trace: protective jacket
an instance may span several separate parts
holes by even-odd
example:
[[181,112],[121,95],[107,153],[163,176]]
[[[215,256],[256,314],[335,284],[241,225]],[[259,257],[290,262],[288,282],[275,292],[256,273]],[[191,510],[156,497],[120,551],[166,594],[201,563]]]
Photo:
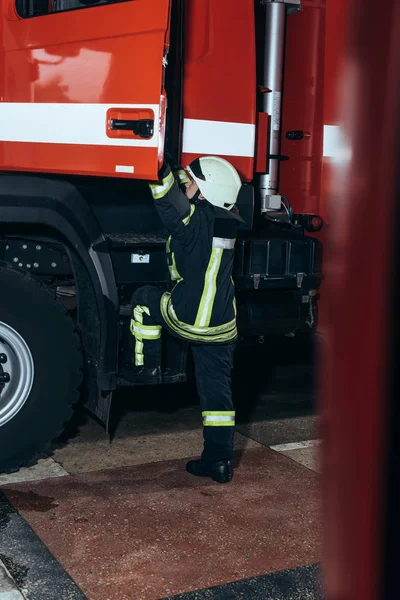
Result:
[[[160,181],[149,184],[158,214],[170,235],[166,247],[167,261],[171,278],[175,285],[172,292],[167,292],[162,296],[160,309],[164,320],[171,329],[181,337],[195,342],[212,343],[227,343],[235,341],[237,337],[235,292],[232,275],[235,242],[239,225],[242,220],[237,213],[213,206],[204,199],[192,204],[181,190],[169,165],[165,165],[160,174]],[[178,180],[184,176],[181,171],[178,175]]]

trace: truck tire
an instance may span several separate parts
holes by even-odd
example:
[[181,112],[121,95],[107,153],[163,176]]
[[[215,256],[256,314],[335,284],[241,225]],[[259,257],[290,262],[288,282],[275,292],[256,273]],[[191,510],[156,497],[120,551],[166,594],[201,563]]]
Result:
[[0,261],[0,472],[14,471],[25,464],[31,463],[37,453],[46,449],[50,442],[62,432],[65,422],[71,417],[73,404],[78,401],[82,361],[79,337],[76,332],[74,324],[62,304],[58,302],[51,290],[29,275],[16,270],[5,263]]

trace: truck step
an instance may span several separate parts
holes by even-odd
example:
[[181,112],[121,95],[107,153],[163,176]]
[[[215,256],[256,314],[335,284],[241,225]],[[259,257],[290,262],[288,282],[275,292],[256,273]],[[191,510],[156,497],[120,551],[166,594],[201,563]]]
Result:
[[[171,374],[163,376],[163,383],[166,384],[183,383],[187,381],[187,377],[185,373],[171,373]],[[119,374],[117,382],[119,387],[131,387],[139,385],[144,385],[142,384],[137,384],[124,377],[124,369],[122,369]],[[156,385],[160,385],[157,381]],[[151,383],[146,385],[152,385]]]
[[167,234],[162,233],[154,234],[121,233],[109,233],[105,236],[111,248],[123,248],[133,246],[164,245],[168,238]]
[[[120,387],[135,387],[139,385],[143,386],[143,383],[137,384],[125,378],[124,377],[122,373],[117,379],[117,386]],[[160,385],[157,381],[156,385]],[[146,384],[149,385],[151,384]]]

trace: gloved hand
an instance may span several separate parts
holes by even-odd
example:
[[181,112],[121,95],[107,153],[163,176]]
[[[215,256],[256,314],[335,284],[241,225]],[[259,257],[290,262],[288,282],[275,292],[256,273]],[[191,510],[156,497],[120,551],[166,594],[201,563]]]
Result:
[[178,161],[170,152],[166,151],[165,152],[164,159],[171,167],[172,172],[174,173],[182,169]]
[[186,183],[190,183],[190,179],[185,171],[180,165],[176,158],[172,156],[169,152],[165,152],[165,160],[170,164],[172,172],[173,172],[174,176],[177,180],[181,190],[184,192],[186,191]]
[[[158,177],[157,181],[160,183],[166,183],[167,178],[171,177],[173,183],[175,178],[175,180],[178,184],[182,192],[185,193],[187,183],[190,183],[190,179],[185,171],[179,167],[178,171],[172,170],[174,165],[176,169],[176,163],[171,166],[165,159],[163,163],[158,172]],[[154,184],[150,183],[150,187]]]

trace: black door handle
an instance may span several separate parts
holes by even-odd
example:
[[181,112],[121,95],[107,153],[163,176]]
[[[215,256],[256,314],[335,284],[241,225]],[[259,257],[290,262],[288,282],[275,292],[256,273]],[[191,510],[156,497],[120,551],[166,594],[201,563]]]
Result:
[[154,120],[145,119],[131,120],[127,120],[111,119],[110,123],[110,127],[112,130],[131,131],[136,135],[145,139],[148,139],[152,137],[154,133]]

